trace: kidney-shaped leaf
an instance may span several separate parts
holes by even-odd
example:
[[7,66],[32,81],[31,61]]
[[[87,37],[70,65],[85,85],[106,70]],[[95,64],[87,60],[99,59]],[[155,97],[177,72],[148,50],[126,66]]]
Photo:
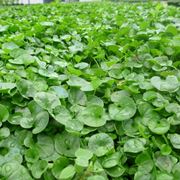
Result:
[[89,149],[96,155],[99,156],[103,156],[114,148],[114,143],[112,139],[108,134],[104,133],[99,133],[97,134],[96,134],[90,137],[88,144]]
[[124,150],[125,152],[136,153],[143,151],[145,149],[144,145],[146,144],[146,139],[142,138],[135,138],[137,139],[133,138],[135,139],[130,139],[125,142],[124,146]]
[[50,112],[52,112],[53,109],[61,104],[57,96],[54,94],[46,92],[39,92],[37,93],[36,93],[34,98],[35,102],[41,106],[43,108]]
[[154,87],[160,91],[171,92],[176,92],[179,88],[180,84],[176,76],[172,75],[168,75],[170,76],[167,76],[165,80],[162,80],[160,77],[156,76],[152,77],[151,79],[151,83]]
[[114,120],[120,121],[127,120],[134,116],[136,112],[136,106],[132,98],[131,98],[126,95],[122,94],[121,96],[118,96],[118,102],[109,105],[109,113],[110,117]]
[[64,155],[70,157],[74,157],[75,155],[76,150],[80,147],[80,138],[78,136],[68,133],[65,131],[63,133],[56,135],[55,140],[55,148],[58,153],[62,155]]
[[84,123],[86,125],[92,127],[98,127],[103,126],[106,122],[106,118],[105,113],[103,107],[102,107],[98,105],[90,105],[86,107],[86,108],[79,112],[79,114],[77,116],[77,120],[79,120],[79,121]]
[[160,134],[158,135],[164,134],[168,131],[170,127],[170,123],[165,119],[159,119],[161,120],[155,119],[151,120],[153,121],[148,121],[148,126],[151,131],[156,134]]
[[168,138],[169,138],[171,143],[175,149],[180,149],[180,134],[168,134]]
[[173,167],[177,162],[177,158],[173,157],[175,156],[169,155],[165,155],[167,156],[160,155],[160,153],[156,153],[158,154],[155,154],[156,159],[155,160],[155,164],[161,171],[165,171],[169,173],[171,172]]

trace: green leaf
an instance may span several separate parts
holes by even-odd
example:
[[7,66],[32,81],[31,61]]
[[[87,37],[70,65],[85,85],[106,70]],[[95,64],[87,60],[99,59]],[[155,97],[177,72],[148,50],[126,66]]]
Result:
[[41,111],[41,112],[37,114],[34,120],[34,129],[32,131],[33,134],[37,134],[41,132],[45,129],[48,124],[49,120],[49,116],[48,112],[44,111]]
[[73,165],[70,165],[68,166],[62,170],[60,175],[59,179],[68,179],[73,178],[73,177],[75,174],[75,169]]
[[4,43],[2,46],[2,49],[9,51],[13,50],[14,49],[18,48],[17,44],[16,44],[13,42],[6,42],[8,43]]
[[69,99],[68,97],[69,102],[73,105],[76,104],[84,106],[86,103],[87,99],[86,94],[82,91],[78,89],[74,88],[71,88],[69,92]]
[[162,171],[164,171],[168,173],[171,173],[173,167],[177,162],[177,158],[174,157],[170,155],[165,156],[159,155],[157,152],[156,156],[155,165]]
[[174,178],[178,178],[180,174],[180,163],[178,162],[179,163],[175,164],[172,170],[174,177]]
[[168,134],[168,138],[169,138],[171,143],[175,149],[180,149],[180,134],[175,134],[177,133],[173,134]]
[[2,139],[6,138],[10,135],[10,131],[9,128],[5,127],[1,127],[3,128],[0,128],[0,139]]
[[166,31],[167,33],[171,33],[172,35],[176,35],[178,33],[177,28],[173,25],[169,24],[171,25],[169,25],[166,27]]
[[61,105],[60,101],[56,95],[54,94],[53,94],[46,92],[39,92],[35,94],[34,99],[37,104],[41,106],[41,107],[49,112],[52,112],[53,109],[58,106]]
[[43,159],[47,158],[53,155],[54,151],[55,151],[53,138],[46,135],[41,134],[37,136],[37,145],[36,143],[39,153],[39,154],[42,160]]
[[0,92],[7,92],[12,89],[16,87],[16,84],[14,83],[10,83],[0,82]]
[[179,88],[179,84],[180,84],[176,76],[170,75],[172,76],[167,76],[165,80],[162,80],[160,77],[156,76],[155,76],[151,78],[151,83],[154,87],[160,91],[171,92],[176,92]]
[[81,69],[84,69],[90,66],[88,65],[90,64],[83,62],[77,64],[76,63],[75,68]]
[[104,111],[103,107],[96,105],[89,105],[80,112],[78,114],[76,118],[78,121],[82,122],[86,125],[92,127],[98,127],[103,126],[106,122],[107,118]]
[[137,139],[133,138],[135,139],[130,139],[125,142],[124,147],[124,152],[137,153],[141,152],[141,151],[145,150],[145,147],[144,147],[146,143],[146,139],[142,138],[135,138]]
[[67,131],[70,132],[75,132],[83,130],[83,123],[79,121],[76,119],[71,119],[69,122],[68,120],[65,126]]
[[179,118],[180,116],[180,105],[176,103],[171,103],[169,104],[168,104],[165,108],[167,112],[176,114]]
[[55,92],[58,97],[63,99],[68,97],[68,93],[66,89],[60,86],[51,86],[50,89],[51,90]]
[[20,122],[19,122],[21,127],[26,128],[31,128],[33,126],[34,122],[34,120],[31,113],[28,108],[25,108],[21,110],[21,117]]
[[154,121],[149,121],[148,124],[149,129],[154,133],[157,134],[161,135],[162,134],[166,134],[164,133],[168,132],[169,128],[170,128],[170,124],[169,123],[166,119],[162,119],[158,121],[157,119],[154,119]]
[[84,149],[80,148],[75,152],[75,156],[78,157],[83,157],[88,159],[88,160],[92,158],[93,155],[92,152],[87,149]]
[[89,82],[79,77],[75,76],[71,76],[67,82],[68,85],[74,87],[78,87],[83,91],[93,91],[93,87],[92,86]]
[[114,143],[112,139],[108,134],[104,133],[99,133],[97,134],[96,134],[90,137],[88,144],[89,149],[97,156],[100,157],[98,156],[103,156],[109,152],[114,148]]
[[25,159],[27,162],[34,163],[39,159],[39,153],[37,149],[35,148],[31,148],[33,149],[27,149],[25,152]]
[[63,106],[59,106],[55,108],[52,114],[55,120],[60,123],[64,125],[65,125],[69,122],[67,121],[71,121],[72,117],[68,109],[67,109]]
[[146,173],[146,175],[143,171],[141,172],[142,171],[137,171],[135,174],[134,179],[137,180],[151,180],[151,174],[150,173]]
[[163,173],[158,173],[156,177],[157,180],[173,180],[174,179],[173,176],[169,175],[171,174]]
[[125,171],[125,168],[123,166],[119,165],[120,166],[116,166],[112,168],[108,169],[106,169],[107,174],[112,177],[116,177],[114,178],[122,176]]
[[[110,104],[109,107],[109,113],[110,117],[114,120],[120,121],[127,120],[131,118],[135,115],[136,111],[136,106],[132,98],[131,98],[126,95],[122,94],[120,95],[119,95],[117,99],[116,99],[114,104]],[[110,98],[113,100],[114,100],[114,94],[113,97]]]
[[75,153],[76,158],[77,157],[75,161],[77,165],[83,167],[87,167],[89,162],[88,163],[89,159],[91,159],[93,157],[93,153],[90,151],[86,149],[79,148]]
[[15,179],[24,180],[22,179],[27,180],[32,180],[32,179],[27,169],[23,166],[17,162],[15,161],[10,161],[12,162],[8,162],[4,164],[0,167],[0,175],[6,179],[11,180]]
[[95,176],[91,176],[86,179],[88,180],[104,180],[106,179],[102,176],[98,175],[93,175]]
[[164,155],[169,155],[172,151],[171,147],[169,145],[165,144],[163,144],[160,149],[161,150],[161,154]]
[[19,91],[22,96],[27,98],[30,97],[34,97],[34,96],[36,92],[36,91],[32,82],[24,79],[22,79],[16,83],[18,91]]
[[41,25],[46,27],[47,25],[47,27],[50,26],[50,27],[54,25],[54,23],[52,22],[44,21],[40,23]]
[[58,180],[60,176],[63,169],[69,165],[69,162],[68,158],[61,156],[54,162],[52,169],[52,172],[54,176],[55,176]]
[[0,105],[0,122],[5,122],[9,117],[9,112],[6,106],[5,106],[1,104]]
[[146,151],[141,153],[136,157],[135,161],[138,166],[139,175],[135,175],[137,176],[140,176],[140,172],[143,174],[148,174],[153,169],[154,165],[154,163],[148,151]]
[[45,171],[47,170],[48,166],[48,162],[44,160],[40,160],[36,162],[31,166],[31,171],[34,178],[40,178]]
[[59,154],[64,155],[68,157],[75,157],[75,153],[76,151],[80,146],[80,140],[78,136],[68,133],[64,131],[63,133],[59,134],[56,135],[55,140],[55,148],[56,150]]
[[27,66],[34,63],[35,61],[36,63],[37,57],[33,56],[29,54],[25,54],[27,53],[23,54],[14,59],[10,59],[9,62],[13,64],[19,65],[23,65],[23,63],[26,67]]
[[103,167],[106,168],[111,168],[118,165],[120,160],[120,155],[117,151],[116,153],[111,154],[103,159],[102,164]]
[[[130,179],[143,180],[180,179],[179,151],[180,147],[180,62],[179,8],[159,3],[150,2],[144,3],[117,3],[104,1],[100,3],[51,3],[47,5],[19,6],[0,6],[0,180],[29,180],[33,179],[52,180],[60,179],[75,180],[126,180]],[[7,4],[11,4],[10,0],[1,0]]]
[[8,30],[9,26],[7,25],[4,26],[0,25],[0,32],[4,32]]

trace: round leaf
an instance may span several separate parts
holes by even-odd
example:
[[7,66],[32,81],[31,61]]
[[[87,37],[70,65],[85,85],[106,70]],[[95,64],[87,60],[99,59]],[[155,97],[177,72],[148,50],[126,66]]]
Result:
[[45,171],[47,170],[48,166],[48,162],[44,160],[40,160],[36,162],[32,165],[31,170],[32,174],[34,178],[40,178]]
[[132,98],[129,97],[125,95],[122,95],[118,97],[118,101],[114,104],[110,104],[109,109],[109,113],[110,117],[114,120],[120,121],[127,120],[131,118],[135,115],[136,111],[136,106]]
[[165,80],[163,80],[160,78],[161,77],[155,76],[151,78],[151,83],[154,87],[160,91],[175,92],[179,89],[180,84],[176,76],[170,75],[172,76],[168,75],[170,76],[167,76]]
[[60,105],[60,102],[57,96],[53,94],[46,92],[40,92],[36,93],[34,98],[35,102],[41,106],[43,108],[49,111],[49,112],[53,112],[51,111],[56,107]]
[[24,79],[22,79],[16,83],[18,91],[19,91],[22,96],[27,98],[29,97],[33,97],[35,95],[36,91],[32,82]]
[[65,125],[69,122],[67,121],[71,121],[72,118],[70,113],[68,109],[67,109],[63,106],[59,106],[55,108],[52,114],[55,120],[60,123],[64,125]]
[[161,135],[162,134],[166,134],[164,133],[168,132],[169,128],[170,128],[170,124],[169,123],[166,119],[162,119],[158,121],[159,120],[153,119],[153,121],[149,121],[148,124],[149,129],[154,133],[157,134]]
[[31,148],[33,149],[27,149],[25,152],[25,159],[27,162],[34,163],[39,159],[39,153],[37,149],[35,148]]
[[82,122],[86,125],[92,127],[98,127],[103,126],[106,122],[106,118],[103,107],[96,105],[90,105],[88,106],[79,113],[76,118],[81,122]]
[[0,139],[2,139],[7,138],[10,134],[10,130],[6,127],[4,127],[0,129]]
[[90,137],[88,144],[89,149],[96,155],[99,156],[103,156],[113,149],[114,147],[114,143],[111,137],[108,135],[104,133],[98,133],[100,134],[96,134]]
[[171,143],[175,149],[180,149],[180,134],[168,134],[168,138],[169,138]]
[[119,163],[120,158],[120,154],[117,152],[115,153],[110,155],[104,158],[102,162],[102,166],[105,168],[111,168],[118,165]]
[[142,138],[139,138],[135,139],[130,139],[125,142],[124,147],[124,152],[137,153],[142,151],[146,148],[144,146],[146,143],[146,139]]
[[78,136],[68,133],[64,131],[63,133],[56,135],[55,140],[55,148],[58,153],[62,155],[64,155],[70,157],[74,157],[75,155],[76,150],[80,147],[80,140]]

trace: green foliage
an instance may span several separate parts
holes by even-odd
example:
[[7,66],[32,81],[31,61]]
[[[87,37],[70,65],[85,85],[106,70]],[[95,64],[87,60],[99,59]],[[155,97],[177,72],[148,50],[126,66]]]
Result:
[[143,180],[178,180],[180,176],[180,82],[180,41],[179,8],[157,3],[144,3],[128,4],[103,2],[105,3],[81,3],[61,4],[55,3],[43,5],[0,7],[0,180],[29,180],[33,179],[52,180],[109,180],[124,180],[128,179]]

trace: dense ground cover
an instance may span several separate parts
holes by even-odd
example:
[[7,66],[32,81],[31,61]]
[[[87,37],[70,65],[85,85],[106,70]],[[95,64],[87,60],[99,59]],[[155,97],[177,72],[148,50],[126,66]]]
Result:
[[125,179],[148,180],[164,180],[179,179],[180,173],[180,73],[180,42],[179,25],[180,12],[178,8],[165,6],[161,4],[132,4],[92,3],[78,4],[20,6],[0,8],[0,180],[19,180],[42,179],[48,180],[59,179],[88,180]]

